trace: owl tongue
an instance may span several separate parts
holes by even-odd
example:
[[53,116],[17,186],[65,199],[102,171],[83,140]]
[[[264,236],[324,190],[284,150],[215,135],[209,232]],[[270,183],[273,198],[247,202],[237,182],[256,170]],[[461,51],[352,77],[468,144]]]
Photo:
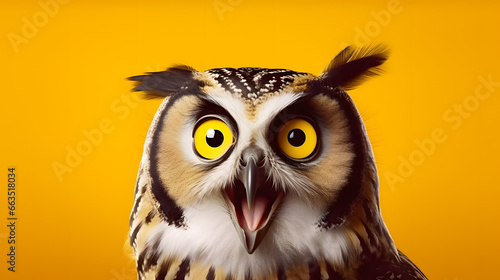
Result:
[[243,215],[247,226],[249,230],[253,232],[258,229],[260,223],[268,207],[269,201],[266,197],[256,197],[253,204],[252,209],[249,209],[247,199],[243,198],[241,203]]

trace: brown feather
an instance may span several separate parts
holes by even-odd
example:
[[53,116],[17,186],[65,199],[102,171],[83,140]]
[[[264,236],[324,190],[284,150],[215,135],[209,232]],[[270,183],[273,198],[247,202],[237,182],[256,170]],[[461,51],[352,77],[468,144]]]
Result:
[[164,98],[172,95],[179,91],[184,86],[193,80],[193,74],[197,71],[187,65],[177,65],[169,68],[165,71],[155,72],[150,72],[145,75],[133,76],[128,78],[128,80],[135,81],[137,82],[132,91],[144,91],[145,93],[144,98],[149,99]]
[[389,52],[388,48],[382,45],[377,45],[375,46],[367,46],[359,49],[355,49],[350,46],[347,47],[342,51],[333,59],[320,77],[321,80],[325,85],[333,87],[341,87],[347,90],[352,89],[364,82],[368,78],[380,74],[382,70],[378,67],[385,62],[389,56]]

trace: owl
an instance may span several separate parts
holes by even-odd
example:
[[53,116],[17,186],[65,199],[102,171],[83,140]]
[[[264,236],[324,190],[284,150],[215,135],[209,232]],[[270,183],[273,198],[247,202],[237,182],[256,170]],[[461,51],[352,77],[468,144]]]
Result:
[[144,91],[146,98],[164,98],[155,116],[146,137],[135,189],[135,201],[130,218],[130,242],[135,256],[138,279],[222,279],[227,280],[316,279],[428,279],[395,245],[381,217],[378,193],[378,177],[373,153],[362,119],[347,92],[368,77],[378,74],[389,53],[383,45],[357,49],[348,47],[338,54],[320,75],[281,69],[251,68],[218,68],[201,72],[187,66],[176,66],[163,71],[128,78],[137,83],[133,91]]

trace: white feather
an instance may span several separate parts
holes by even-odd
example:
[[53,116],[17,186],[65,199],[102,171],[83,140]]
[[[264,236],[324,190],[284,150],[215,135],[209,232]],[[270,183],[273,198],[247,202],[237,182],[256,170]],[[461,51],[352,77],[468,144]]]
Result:
[[149,242],[153,242],[158,238],[162,239],[159,250],[164,253],[159,259],[167,259],[173,257],[180,259],[188,257],[192,260],[208,266],[218,267],[238,277],[244,277],[246,272],[250,271],[254,277],[259,277],[272,272],[281,264],[285,267],[302,264],[309,260],[325,258],[335,263],[343,264],[342,252],[349,252],[348,240],[343,227],[331,230],[320,230],[316,223],[321,215],[319,210],[303,204],[303,200],[290,195],[283,203],[262,243],[253,254],[248,254],[237,235],[236,230],[231,221],[229,211],[223,199],[209,199],[185,209],[185,216],[188,224],[187,228],[178,228],[162,222],[151,235]]

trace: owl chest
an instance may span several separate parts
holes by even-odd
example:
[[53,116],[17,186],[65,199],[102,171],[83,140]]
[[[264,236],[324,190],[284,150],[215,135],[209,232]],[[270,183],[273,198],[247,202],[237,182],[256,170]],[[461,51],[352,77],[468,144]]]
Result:
[[160,279],[164,280],[185,279],[199,280],[204,279],[211,280],[317,280],[356,279],[346,275],[342,275],[337,272],[330,263],[323,260],[311,262],[307,264],[286,268],[278,267],[270,273],[264,274],[253,275],[249,271],[243,275],[234,275],[225,271],[223,268],[219,268],[203,265],[187,259],[182,260],[178,259],[169,259],[153,269],[148,271],[139,278],[142,279],[152,279],[156,280]]
[[[188,223],[186,227],[177,227],[164,222],[158,217],[153,218],[151,222],[146,225],[142,226],[137,238],[137,266],[140,279],[230,279],[234,280],[261,279],[350,279],[340,277],[334,268],[342,257],[340,253],[342,240],[332,232],[319,235],[314,228],[312,223],[304,223],[309,219],[301,219],[293,220],[292,217],[299,218],[298,214],[283,218],[290,223],[277,224],[270,230],[276,233],[276,239],[266,239],[255,253],[249,254],[243,247],[225,210],[215,207],[204,207],[196,210],[186,211]],[[318,245],[318,241],[330,249],[327,258]],[[298,247],[292,249],[292,244]]]

